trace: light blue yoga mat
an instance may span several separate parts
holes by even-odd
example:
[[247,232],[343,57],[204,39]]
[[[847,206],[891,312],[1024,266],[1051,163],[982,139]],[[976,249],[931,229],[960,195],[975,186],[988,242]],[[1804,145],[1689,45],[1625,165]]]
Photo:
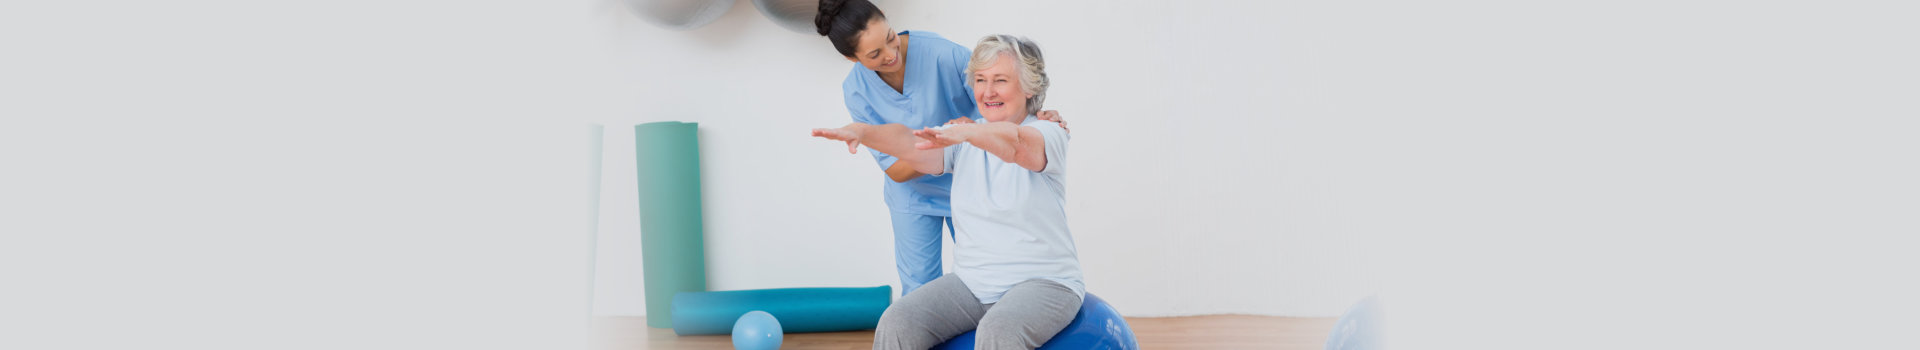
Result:
[[672,300],[672,325],[677,335],[691,335],[729,334],[738,318],[751,311],[764,311],[774,316],[785,333],[850,331],[874,329],[882,315],[891,302],[892,292],[890,285],[867,288],[797,288],[677,293]]

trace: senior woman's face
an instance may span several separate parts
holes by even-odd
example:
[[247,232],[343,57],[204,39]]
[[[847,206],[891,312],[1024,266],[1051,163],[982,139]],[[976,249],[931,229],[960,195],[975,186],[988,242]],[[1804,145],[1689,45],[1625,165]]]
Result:
[[1027,114],[1026,100],[1029,96],[1022,91],[1018,70],[1019,64],[1008,54],[1000,54],[989,67],[975,71],[972,80],[977,107],[983,118],[991,122],[1009,121],[1018,122],[1024,120]]

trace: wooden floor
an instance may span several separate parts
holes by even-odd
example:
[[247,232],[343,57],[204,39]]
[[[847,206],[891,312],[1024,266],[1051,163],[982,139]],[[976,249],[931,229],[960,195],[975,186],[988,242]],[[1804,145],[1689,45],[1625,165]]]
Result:
[[[1335,322],[1335,318],[1297,318],[1237,315],[1212,315],[1206,316],[1152,318],[1127,318],[1127,322],[1134,332],[1142,349],[1321,349]],[[610,350],[667,349],[732,349],[731,339],[728,335],[677,336],[669,329],[646,328],[644,317],[609,316],[595,318],[596,348]],[[786,334],[781,349],[821,349],[862,350],[871,349],[872,331]]]

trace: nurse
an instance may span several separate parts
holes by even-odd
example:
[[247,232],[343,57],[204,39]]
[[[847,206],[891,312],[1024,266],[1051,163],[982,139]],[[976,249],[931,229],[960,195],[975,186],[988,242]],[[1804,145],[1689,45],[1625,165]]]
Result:
[[[854,64],[842,84],[845,102],[853,121],[872,125],[899,124],[915,130],[950,123],[968,123],[979,117],[965,70],[972,55],[969,50],[934,33],[921,31],[894,31],[881,11],[868,0],[822,0],[815,22],[819,34],[827,37],[837,51]],[[897,157],[869,149],[887,178],[883,190],[894,230],[896,265],[904,295],[943,275],[941,264],[941,227],[954,230],[949,203],[952,176],[931,176],[917,172],[909,165],[897,163]],[[1037,116],[1044,120],[1060,122],[1057,111],[1044,111]],[[857,152],[857,146],[849,144],[849,152]]]

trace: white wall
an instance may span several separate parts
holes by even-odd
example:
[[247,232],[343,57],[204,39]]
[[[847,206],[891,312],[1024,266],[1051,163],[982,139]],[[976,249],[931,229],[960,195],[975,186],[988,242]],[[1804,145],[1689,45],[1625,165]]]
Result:
[[[1229,312],[1324,316],[1369,290],[1387,294],[1395,344],[1419,348],[1915,348],[1912,234],[1920,231],[1920,168],[1915,163],[1920,67],[1910,6],[1892,2],[1283,2],[1193,1],[887,2],[898,27],[936,31],[963,42],[991,31],[1028,35],[1046,46],[1057,86],[1049,100],[1075,128],[1070,214],[1090,286],[1132,316]],[[631,190],[630,148],[608,147],[597,310],[589,310],[583,124],[608,124],[608,145],[631,144],[625,125],[656,120],[691,120],[703,124],[712,288],[725,289],[893,283],[884,211],[870,159],[804,136],[804,129],[845,122],[835,85],[846,67],[818,37],[780,31],[742,1],[718,22],[690,32],[668,32],[636,21],[614,1],[175,1],[0,2],[0,311],[0,348],[579,348],[586,313],[638,314],[640,293]]]

